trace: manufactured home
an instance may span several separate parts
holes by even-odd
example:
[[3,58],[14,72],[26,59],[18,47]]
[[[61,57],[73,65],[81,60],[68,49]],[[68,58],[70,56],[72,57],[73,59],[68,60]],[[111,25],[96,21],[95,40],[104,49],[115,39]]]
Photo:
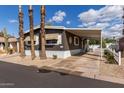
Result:
[[[17,39],[13,36],[9,36],[8,39],[8,48],[12,49],[14,51],[12,52],[17,52]],[[5,39],[1,34],[0,36],[0,49],[1,51],[5,51]]]
[[[89,39],[93,38],[95,39],[99,39],[100,41],[101,37],[101,30],[99,29],[82,28],[66,28],[63,26],[45,26],[45,31],[46,47],[46,53],[47,57],[53,57],[55,55],[59,58],[66,58],[71,56],[74,55],[81,53],[86,53],[88,50],[88,45],[89,47],[88,43]],[[39,43],[39,39],[40,27],[39,25],[35,27],[34,28],[34,36],[35,52],[36,56],[39,56],[40,48]],[[25,44],[25,54],[27,55],[31,55],[30,47],[31,48],[30,34],[29,30],[24,34],[25,38],[24,40]]]

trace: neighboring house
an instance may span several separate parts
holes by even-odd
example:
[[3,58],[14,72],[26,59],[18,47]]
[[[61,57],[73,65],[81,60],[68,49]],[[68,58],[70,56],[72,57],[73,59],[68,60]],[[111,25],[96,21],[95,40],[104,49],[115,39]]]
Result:
[[[45,26],[45,30],[46,36],[45,35],[46,41],[46,53],[47,57],[53,57],[53,55],[57,55],[58,58],[66,58],[72,55],[78,54],[82,52],[83,53],[87,52],[88,50],[88,39],[93,38],[97,39],[101,39],[101,31],[100,29],[96,29],[80,28],[66,28],[62,26]],[[34,26],[34,35],[35,33],[34,37],[35,49],[36,56],[39,56],[39,52],[40,48],[39,44],[39,40],[40,26],[36,26],[35,28]],[[24,40],[25,42],[25,54],[27,55],[31,55],[30,47],[31,48],[30,34],[29,30],[24,34],[25,38]]]
[[[11,50],[12,48],[15,53],[17,50],[17,39],[15,37],[11,36],[9,36],[8,39],[8,46]],[[5,48],[5,38],[4,37],[0,35],[0,50],[3,50],[4,52]]]

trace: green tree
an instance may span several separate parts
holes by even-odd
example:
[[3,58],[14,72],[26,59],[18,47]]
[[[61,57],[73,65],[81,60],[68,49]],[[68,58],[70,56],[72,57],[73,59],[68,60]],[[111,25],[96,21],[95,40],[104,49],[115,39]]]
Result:
[[89,42],[90,45],[100,45],[100,40],[90,39]]

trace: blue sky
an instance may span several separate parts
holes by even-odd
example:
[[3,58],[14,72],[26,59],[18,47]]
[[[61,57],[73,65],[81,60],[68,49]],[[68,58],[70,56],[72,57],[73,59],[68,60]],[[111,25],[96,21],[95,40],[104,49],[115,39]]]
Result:
[[[113,6],[95,5],[84,5],[80,6],[72,5],[60,5],[56,6],[52,5],[54,6],[46,6],[46,22],[49,22],[54,25],[58,25],[68,27],[84,27],[97,28],[101,28],[103,31],[103,33],[106,37],[111,35],[112,37],[113,35],[120,36],[121,34],[121,30],[122,18],[121,20],[122,13],[121,6]],[[1,30],[5,27],[6,27],[9,33],[13,35],[18,36],[18,6],[14,6],[10,5],[11,6],[0,6],[0,30]],[[36,25],[40,24],[40,6],[37,5],[33,6],[34,12],[34,25]],[[30,29],[29,28],[29,21],[28,10],[28,6],[23,6],[24,20],[24,30]]]

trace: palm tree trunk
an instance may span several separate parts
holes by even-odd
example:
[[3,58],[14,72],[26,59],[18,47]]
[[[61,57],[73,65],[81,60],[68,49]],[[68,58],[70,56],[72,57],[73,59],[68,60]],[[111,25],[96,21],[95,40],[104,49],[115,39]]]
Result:
[[29,8],[29,14],[30,28],[30,33],[31,47],[31,55],[32,61],[35,57],[35,49],[34,45],[35,47],[34,40],[34,36],[33,23],[33,12],[32,5],[30,5]]
[[45,42],[46,42],[45,39],[45,7],[46,6],[42,5],[40,10],[41,16],[41,22],[40,26],[41,26],[40,39],[40,48],[41,46],[40,57],[42,59],[46,59],[46,55]]
[[20,52],[20,56],[23,57],[25,56],[24,49],[24,38],[23,25],[23,14],[21,5],[19,5],[19,34],[20,36],[19,41],[20,45],[19,43]]
[[8,37],[5,37],[5,51],[8,55]]
[[4,33],[4,37],[5,47],[5,52],[8,53],[8,40],[9,38],[7,33],[6,28],[4,28],[3,33]]

